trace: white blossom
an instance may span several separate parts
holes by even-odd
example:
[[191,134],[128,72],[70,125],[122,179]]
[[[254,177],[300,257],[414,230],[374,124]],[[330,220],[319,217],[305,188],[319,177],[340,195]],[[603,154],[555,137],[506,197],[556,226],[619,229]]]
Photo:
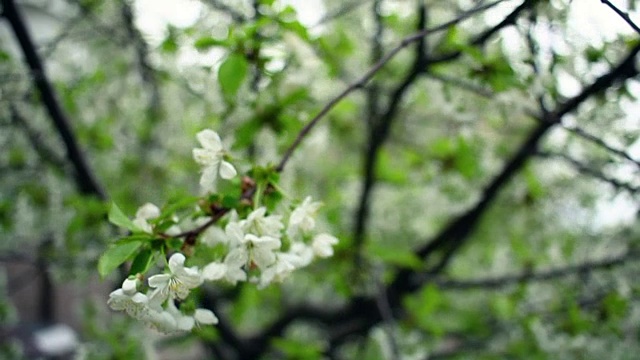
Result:
[[314,256],[314,252],[312,247],[302,242],[297,241],[292,243],[288,252],[293,256],[289,259],[296,268],[301,268],[306,266],[310,264]]
[[321,202],[313,202],[309,195],[300,205],[293,210],[289,219],[288,234],[293,237],[299,229],[304,232],[309,232],[315,228],[315,218],[317,210],[321,207]]
[[148,312],[148,296],[137,291],[136,281],[127,279],[123,283],[122,287],[110,293],[108,302],[107,303],[113,310],[120,311],[124,311],[131,316],[137,319],[143,318]]
[[312,242],[312,246],[314,254],[319,257],[324,258],[332,256],[334,252],[332,246],[338,243],[338,239],[331,235],[324,233],[315,236]]
[[251,212],[247,217],[247,219],[240,222],[242,228],[245,233],[250,233],[259,236],[268,236],[277,238],[281,238],[281,232],[284,227],[281,216],[277,215],[272,215],[266,216],[266,207],[261,207]]
[[297,256],[292,254],[279,252],[275,254],[275,262],[263,270],[259,279],[258,288],[262,289],[274,281],[279,282],[283,281],[290,273],[296,269],[295,263],[297,262]]
[[202,147],[193,149],[193,157],[196,162],[203,167],[200,181],[200,185],[207,191],[214,191],[216,180],[219,174],[224,179],[230,179],[236,176],[237,172],[233,165],[224,160],[225,151],[223,147],[222,142],[218,134],[214,130],[206,129],[199,132],[196,136]]
[[143,231],[150,234],[153,233],[152,225],[148,223],[148,219],[149,220],[159,217],[161,213],[159,208],[155,205],[151,203],[146,203],[139,208],[136,213],[135,219],[133,221],[134,225],[135,225]]
[[222,263],[217,262],[213,262],[204,267],[202,273],[202,277],[204,280],[213,281],[223,279],[234,285],[239,281],[247,281],[247,276],[243,268],[248,263],[248,254],[245,249],[241,247],[238,247],[231,250],[226,256]]
[[187,297],[190,290],[198,286],[202,283],[202,279],[197,267],[188,268],[184,267],[185,257],[182,253],[174,253],[169,260],[169,266],[170,274],[160,274],[152,276],[148,279],[149,286],[156,289],[162,298],[176,298],[183,299]]
[[259,237],[253,234],[246,234],[244,238],[245,245],[248,252],[250,261],[262,270],[275,262],[276,258],[274,251],[280,248],[281,244],[280,239],[269,236],[263,236]]
[[196,323],[196,325],[202,324],[207,325],[213,324],[217,324],[219,320],[218,319],[213,312],[207,309],[202,309],[200,308],[195,310],[193,317]]

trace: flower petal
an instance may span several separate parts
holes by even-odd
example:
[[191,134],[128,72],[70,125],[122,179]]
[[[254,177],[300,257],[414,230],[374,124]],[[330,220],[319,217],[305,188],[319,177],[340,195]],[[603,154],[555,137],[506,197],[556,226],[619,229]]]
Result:
[[184,255],[180,253],[174,253],[170,258],[168,262],[169,263],[169,267],[172,273],[176,273],[183,269],[184,267],[184,263],[186,259]]
[[203,148],[211,150],[215,152],[218,152],[222,150],[222,142],[220,137],[218,133],[210,129],[205,129],[196,134],[196,138],[203,147]]
[[202,278],[206,280],[213,281],[218,280],[224,277],[227,270],[227,265],[220,263],[212,262],[203,268],[202,274]]
[[196,309],[194,314],[194,318],[197,323],[204,324],[216,324],[218,323],[218,319],[212,311],[205,309]]
[[167,286],[168,286],[171,276],[172,275],[166,274],[158,274],[150,277],[149,276],[148,282],[149,286],[153,288],[163,288]]
[[223,179],[231,179],[237,175],[237,172],[233,165],[228,162],[223,160],[220,165],[219,171],[220,175]]

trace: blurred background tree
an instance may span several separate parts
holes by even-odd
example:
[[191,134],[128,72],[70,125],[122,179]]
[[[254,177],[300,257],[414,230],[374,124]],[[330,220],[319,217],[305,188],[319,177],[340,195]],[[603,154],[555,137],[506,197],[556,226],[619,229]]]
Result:
[[[640,352],[638,265],[638,92],[636,55],[640,48],[634,1],[505,0],[229,1],[1,0],[0,53],[0,233],[2,358],[32,357],[20,334],[62,323],[71,326],[76,334],[69,352],[86,359],[132,359],[195,350],[194,358],[245,359],[295,358],[300,359],[500,359],[504,358],[631,359]],[[257,291],[254,286],[208,287],[200,294],[202,305],[216,310],[221,324],[182,336],[164,337],[106,308],[106,294],[122,280],[115,275],[101,283],[97,277],[96,260],[118,232],[105,221],[108,201],[116,201],[128,215],[145,202],[162,203],[198,192],[198,167],[190,158],[196,132],[211,127],[233,142],[232,153],[249,161],[238,165],[241,174],[253,165],[280,164],[282,186],[298,197],[310,194],[323,202],[321,225],[341,239],[334,257],[314,264],[280,285]]]

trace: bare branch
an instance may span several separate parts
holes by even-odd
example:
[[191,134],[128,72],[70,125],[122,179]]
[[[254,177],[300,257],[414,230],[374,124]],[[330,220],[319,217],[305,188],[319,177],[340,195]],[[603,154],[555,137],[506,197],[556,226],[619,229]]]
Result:
[[[400,44],[389,52],[356,81],[351,84],[339,94],[327,103],[303,128],[285,153],[276,169],[282,171],[295,150],[310,131],[333,107],[355,90],[364,87],[371,78],[402,50],[425,36],[445,30],[451,26],[463,21],[480,12],[485,11],[501,3],[506,0],[498,0],[484,5],[478,6],[462,14],[454,19],[432,28],[428,28],[424,30],[411,35],[403,39]],[[479,37],[485,42],[495,31],[491,30]],[[445,61],[443,57],[435,60],[429,60],[430,63]],[[532,4],[533,0],[525,0],[524,4]],[[505,25],[502,23],[493,28],[501,28]],[[458,53],[446,57],[457,57],[461,53]]]
[[516,284],[525,283],[547,281],[578,274],[586,273],[606,269],[610,269],[614,267],[623,265],[629,262],[639,260],[637,250],[629,250],[619,255],[595,261],[588,262],[535,272],[528,270],[519,274],[507,275],[496,277],[466,280],[446,279],[437,279],[433,280],[438,287],[444,290],[466,290],[479,289],[488,290],[501,288]]
[[3,14],[8,21],[19,43],[33,77],[34,85],[38,90],[41,96],[42,102],[49,114],[66,148],[68,157],[76,172],[76,181],[82,193],[95,195],[101,199],[106,199],[106,194],[90,169],[83,153],[78,144],[67,117],[59,103],[54,91],[46,75],[44,67],[40,58],[36,51],[34,44],[22,18],[13,0],[2,0]]
[[42,141],[42,136],[36,130],[32,128],[24,118],[18,111],[14,105],[10,105],[11,118],[14,123],[22,128],[34,149],[43,161],[50,164],[59,170],[63,172],[67,169],[66,168],[64,160],[58,157],[55,152],[46,143]]
[[614,148],[610,146],[603,140],[589,133],[581,128],[576,126],[572,126],[564,124],[561,124],[562,128],[595,144],[614,154],[624,158],[635,164],[636,166],[640,167],[640,161],[636,160],[630,155],[626,152],[622,150]]
[[550,157],[560,158],[569,163],[574,167],[580,172],[594,178],[602,181],[608,183],[613,186],[617,189],[622,189],[627,191],[633,194],[640,192],[640,188],[607,176],[601,172],[597,170],[566,154],[562,153],[543,152],[539,152],[538,155],[540,156],[549,158]]
[[203,2],[207,4],[213,8],[219,11],[223,12],[227,14],[231,17],[234,22],[239,23],[243,23],[247,21],[247,17],[230,6],[221,1],[217,0],[204,0]]
[[610,2],[609,0],[601,0],[602,3],[606,5],[613,10],[617,14],[639,34],[640,34],[640,27],[637,26],[631,19],[628,13],[621,10]]

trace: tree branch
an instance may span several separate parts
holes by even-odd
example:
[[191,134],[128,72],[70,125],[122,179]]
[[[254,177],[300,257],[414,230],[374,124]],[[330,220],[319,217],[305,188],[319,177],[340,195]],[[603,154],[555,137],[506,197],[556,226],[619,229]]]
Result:
[[45,163],[48,163],[64,173],[67,168],[64,159],[60,158],[47,144],[42,141],[41,134],[39,134],[33,129],[19,112],[13,104],[10,107],[11,119],[16,125],[22,127],[29,141],[36,152]]
[[[120,10],[128,37],[135,50],[138,69],[140,73],[140,77],[150,93],[147,109],[147,119],[150,124],[155,124],[162,113],[162,104],[160,91],[155,70],[150,63],[148,56],[149,51],[148,46],[142,35],[135,25],[134,20],[134,15],[130,5],[123,0],[120,5]],[[150,134],[144,134],[149,137],[142,140],[143,145],[150,140]]]
[[562,153],[538,152],[538,155],[545,158],[550,158],[552,157],[559,158],[571,164],[578,171],[589,176],[609,184],[616,188],[625,190],[633,194],[640,192],[640,188],[607,176],[601,172],[594,169],[574,158],[566,154]]
[[525,271],[520,274],[506,275],[497,277],[466,280],[446,279],[436,279],[432,281],[440,288],[444,290],[465,290],[482,289],[486,290],[503,288],[512,285],[522,283],[547,281],[573,275],[592,272],[597,270],[608,269],[626,264],[631,261],[637,261],[639,253],[637,250],[630,250],[619,255],[595,261],[586,262],[579,264],[566,266],[553,269],[544,270],[537,272]]
[[[501,3],[506,0],[497,0],[488,4],[478,6],[462,14],[456,18],[435,27],[426,29],[411,35],[403,39],[400,44],[389,52],[356,81],[352,83],[345,89],[325,105],[303,128],[298,134],[295,140],[286,151],[276,169],[279,172],[283,170],[295,150],[301,143],[306,136],[319,121],[337,104],[355,90],[364,87],[372,77],[402,50],[425,36],[443,31],[456,24],[463,21],[480,12],[485,11]],[[525,4],[534,1],[532,0],[525,0]],[[427,61],[430,63],[435,63],[434,59]],[[459,51],[454,57],[454,58],[460,55]],[[484,35],[482,37],[489,38]]]
[[640,161],[636,160],[630,155],[626,152],[622,150],[614,148],[609,145],[603,140],[599,138],[576,126],[561,124],[562,128],[597,145],[606,150],[614,154],[624,158],[633,163],[640,168]]
[[[426,71],[426,67],[423,66],[425,57],[424,48],[424,37],[420,37],[417,42],[415,50],[414,61],[412,66],[404,78],[392,93],[386,111],[379,117],[372,119],[366,151],[364,158],[362,189],[359,197],[358,206],[355,215],[353,238],[353,245],[356,257],[356,262],[354,269],[358,270],[361,260],[361,248],[364,243],[366,226],[369,215],[371,194],[376,181],[375,176],[375,172],[379,151],[389,135],[392,124],[396,117],[397,113],[406,93],[422,72]],[[417,25],[418,32],[422,31],[426,25],[426,10],[421,3],[419,6],[419,17]]]
[[106,194],[90,169],[82,151],[79,146],[71,128],[68,118],[60,106],[53,89],[45,73],[44,68],[23,20],[13,0],[2,0],[3,15],[9,22],[23,52],[25,59],[32,74],[34,85],[39,91],[42,102],[49,114],[59,135],[64,143],[67,152],[67,156],[75,169],[77,186],[82,193],[94,195],[102,199],[106,199]]
[[601,0],[602,3],[606,5],[613,10],[617,14],[639,34],[640,34],[640,27],[637,26],[631,19],[628,13],[624,12],[614,5],[608,0]]
[[235,9],[219,0],[205,0],[204,3],[208,4],[213,8],[229,15],[234,22],[239,23],[243,23],[247,21],[247,17],[243,14],[235,10]]
[[[437,263],[427,272],[427,276],[437,274],[445,268],[452,256],[468,239],[479,222],[482,216],[504,186],[524,165],[529,158],[535,154],[539,143],[548,130],[561,121],[561,117],[574,110],[584,101],[614,85],[619,81],[628,79],[638,74],[635,68],[635,56],[640,50],[640,44],[630,51],[627,55],[619,64],[582,91],[578,96],[556,106],[556,110],[548,112],[543,109],[538,124],[530,133],[527,139],[502,170],[487,187],[483,192],[481,199],[476,205],[454,220],[429,242],[415,253],[425,260],[437,250],[443,250],[443,255]],[[345,342],[350,335],[362,334],[382,320],[379,314],[370,308],[376,303],[373,297],[354,299],[348,310],[344,311],[341,322],[331,326],[330,334],[333,345]],[[391,305],[396,312],[401,308],[401,299],[404,295],[415,291],[423,285],[424,277],[415,280],[415,271],[409,268],[400,268],[394,280],[387,288],[387,294]]]

